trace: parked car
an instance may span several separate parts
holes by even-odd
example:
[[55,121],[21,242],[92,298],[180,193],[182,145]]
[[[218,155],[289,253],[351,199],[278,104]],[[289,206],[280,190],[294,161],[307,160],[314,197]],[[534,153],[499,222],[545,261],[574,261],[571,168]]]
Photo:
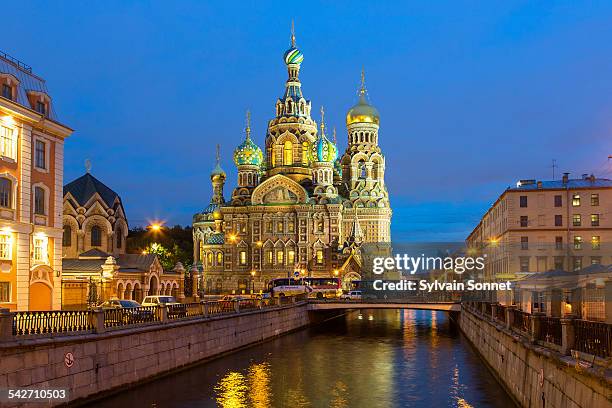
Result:
[[164,305],[168,306],[168,318],[185,317],[187,314],[187,310],[186,306],[178,302],[173,296],[161,295],[155,295],[151,296],[146,296],[143,301],[142,306],[159,306]]
[[140,309],[141,306],[138,302],[131,300],[110,299],[99,305],[100,308],[105,309],[115,309],[119,311],[116,313],[110,313],[106,315],[105,320],[109,323],[117,323],[128,324],[145,322],[154,320],[154,316],[152,310]]
[[361,300],[362,298],[362,291],[358,290],[352,290],[347,293],[345,293],[341,295],[341,299],[352,300]]

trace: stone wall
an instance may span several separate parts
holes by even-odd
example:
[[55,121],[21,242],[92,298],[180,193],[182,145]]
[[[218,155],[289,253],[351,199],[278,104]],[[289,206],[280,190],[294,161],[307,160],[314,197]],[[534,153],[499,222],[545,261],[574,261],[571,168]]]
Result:
[[464,307],[459,318],[459,325],[462,331],[474,346],[498,380],[519,405],[525,407],[570,408],[599,408],[612,407],[612,389],[609,383],[592,368],[576,368],[575,363],[571,357],[566,357],[552,350],[532,344],[524,338],[508,330],[504,327],[485,320],[469,311]]
[[[308,316],[306,302],[291,305],[213,318],[171,322],[165,324],[117,330],[99,334],[13,341],[0,343],[0,390],[12,387],[53,388],[69,388],[71,400],[83,398],[141,381],[235,349],[295,330],[308,325]],[[63,358],[69,352],[75,356],[74,365],[68,369]]]

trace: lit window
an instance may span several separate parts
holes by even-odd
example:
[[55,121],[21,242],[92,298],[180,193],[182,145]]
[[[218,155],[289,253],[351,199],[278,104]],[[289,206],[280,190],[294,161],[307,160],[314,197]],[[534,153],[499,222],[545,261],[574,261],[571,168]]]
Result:
[[222,265],[223,263],[223,259],[224,257],[222,252],[218,252],[217,255],[217,263],[218,265]]
[[66,225],[63,228],[63,240],[62,238],[63,246],[66,247],[70,247],[71,245],[71,233],[72,231],[70,226]]
[[93,226],[91,229],[91,246],[101,246],[102,244],[102,235],[101,230],[99,226]]
[[34,190],[34,213],[37,215],[45,215],[45,190],[41,187],[35,187]]
[[267,221],[266,224],[266,232],[268,233],[272,233],[273,231],[273,225],[272,221]]
[[578,250],[582,249],[582,237],[580,236],[575,236],[574,239],[574,249]]
[[35,145],[35,166],[41,169],[46,169],[46,156],[45,158],[46,150],[46,146],[45,142],[38,140],[36,140]]
[[0,303],[6,303],[10,302],[10,283],[8,282],[0,282]]
[[600,249],[600,236],[592,236],[591,242],[592,248],[592,249],[596,250]]
[[599,214],[591,214],[591,225],[594,226],[599,226],[600,224],[600,219]]
[[284,253],[282,250],[278,250],[276,254],[276,260],[278,265],[284,265]]
[[0,207],[8,208],[12,208],[12,183],[10,179],[4,178],[0,178]]
[[293,220],[290,220],[289,219],[287,228],[289,233],[293,233],[295,230],[295,225]]
[[5,126],[0,126],[0,154],[5,157],[12,158],[10,159],[16,160],[16,142],[14,132],[12,128]]
[[580,195],[578,194],[573,194],[572,199],[572,206],[580,206]]
[[266,262],[268,265],[272,265],[273,261],[273,255],[272,250],[266,250]]
[[594,265],[600,265],[601,263],[601,257],[591,257],[591,264]]
[[239,254],[239,264],[242,265],[246,265],[247,262],[246,251],[240,251]]
[[47,237],[34,237],[33,242],[33,260],[37,262],[46,263],[48,262],[47,253],[47,245],[48,241]]
[[321,249],[317,249],[316,254],[316,262],[318,265],[322,265],[323,263],[323,250]]
[[292,142],[288,141],[285,141],[283,149],[283,165],[288,166],[292,165],[293,163],[293,146]]
[[287,255],[287,261],[288,265],[291,265],[295,263],[295,251],[291,249],[289,249]]
[[12,259],[12,236],[9,234],[1,234],[0,237],[0,259],[8,260]]
[[319,232],[323,232],[324,230],[324,224],[323,220],[320,219],[316,221],[316,231]]
[[574,214],[572,218],[573,226],[577,227],[580,226],[581,226],[581,215],[579,214]]
[[302,164],[307,165],[308,165],[308,142],[302,142]]
[[12,92],[12,88],[11,86],[7,84],[3,84],[2,87],[2,96],[5,98],[13,100]]
[[594,193],[592,194],[591,195],[591,206],[599,206],[599,194]]
[[207,252],[207,265],[209,266],[213,266],[213,254],[209,252],[208,254]]
[[277,224],[277,233],[283,233],[284,229],[284,222],[282,221],[278,221]]

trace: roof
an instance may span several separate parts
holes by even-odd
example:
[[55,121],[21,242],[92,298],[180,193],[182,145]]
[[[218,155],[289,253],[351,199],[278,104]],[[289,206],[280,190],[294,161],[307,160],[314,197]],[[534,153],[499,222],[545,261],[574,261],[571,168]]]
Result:
[[[84,253],[80,254],[80,258],[64,258],[62,261],[62,267],[64,271],[71,272],[101,272],[106,259],[109,255],[96,249],[92,249]],[[124,254],[116,256],[116,262],[119,267],[119,271],[136,273],[149,271],[150,268],[155,261],[157,255],[151,254]],[[87,256],[93,256],[96,254],[103,254],[107,256],[93,259],[89,258],[88,260]]]
[[528,183],[524,183],[519,182],[516,187],[509,187],[508,191],[540,190],[576,189],[585,188],[612,188],[612,179],[596,178],[592,179],[588,178],[583,178],[581,179],[570,179],[565,184],[562,180],[542,181],[538,181],[532,180]]
[[[27,92],[30,91],[40,92],[48,95],[47,87],[43,79],[33,74],[30,67],[7,54],[0,52],[0,73],[4,73],[12,75],[20,82],[17,88],[17,94],[14,102],[15,102],[29,109],[33,109],[27,97]],[[52,103],[48,115],[49,119],[57,120]]]
[[79,257],[80,259],[89,258],[96,258],[105,259],[109,256],[111,256],[109,254],[100,250],[96,248],[94,248],[80,254]]
[[116,199],[120,199],[117,193],[104,184],[89,173],[87,173],[64,186],[63,192],[64,196],[69,193],[73,196],[79,205],[84,206],[91,198],[96,193],[98,193],[102,199],[107,205],[108,207],[112,207]]
[[213,233],[215,234],[211,234],[206,241],[206,244],[224,244],[224,234],[222,233]]

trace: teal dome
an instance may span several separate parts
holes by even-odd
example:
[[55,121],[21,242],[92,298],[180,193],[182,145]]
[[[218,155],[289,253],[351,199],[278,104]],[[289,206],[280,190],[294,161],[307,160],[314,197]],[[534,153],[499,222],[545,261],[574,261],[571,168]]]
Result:
[[226,178],[226,174],[222,168],[221,169],[220,165],[218,161],[215,167],[212,171],[210,175],[211,179],[215,180],[218,179],[224,179]]
[[252,165],[259,166],[263,161],[263,154],[261,149],[248,137],[237,147],[234,152],[234,161],[237,166],[242,165]]
[[310,160],[314,162],[325,162],[332,163],[336,160],[337,156],[337,148],[335,144],[328,139],[322,131],[319,136],[315,142],[311,144],[310,151]]
[[304,58],[304,57],[301,51],[295,47],[292,47],[286,51],[284,55],[284,60],[287,65],[292,64],[301,64]]

